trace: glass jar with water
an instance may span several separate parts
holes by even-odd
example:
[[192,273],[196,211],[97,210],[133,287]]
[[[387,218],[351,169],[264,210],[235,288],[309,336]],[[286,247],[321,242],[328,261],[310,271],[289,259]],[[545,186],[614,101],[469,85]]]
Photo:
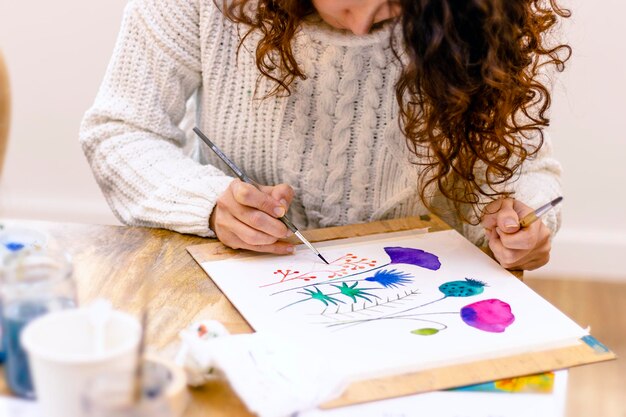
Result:
[[27,356],[20,343],[20,335],[24,327],[31,321],[40,316],[53,311],[76,307],[76,287],[73,279],[71,262],[68,256],[60,251],[50,250],[41,251],[21,251],[4,258],[0,277],[1,311],[2,315],[3,335],[6,351],[5,373],[8,386],[17,395],[28,398],[35,398],[35,393],[29,369]]

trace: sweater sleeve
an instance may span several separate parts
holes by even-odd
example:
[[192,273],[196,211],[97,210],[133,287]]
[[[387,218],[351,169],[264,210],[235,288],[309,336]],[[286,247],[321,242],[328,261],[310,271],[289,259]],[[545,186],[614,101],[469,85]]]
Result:
[[[542,146],[535,156],[524,161],[520,168],[519,173],[504,188],[511,191],[514,198],[533,208],[537,208],[556,198],[562,194],[560,179],[562,169],[560,163],[553,157],[551,137],[544,131],[544,141]],[[479,246],[486,246],[487,244],[483,228],[479,225],[473,225],[465,223],[463,227],[463,234],[469,239]],[[550,230],[553,237],[561,226],[561,206],[559,205],[549,212],[541,219]],[[531,140],[536,141],[537,137]]]
[[201,83],[201,69],[199,23],[199,6],[195,0],[136,0],[129,3],[125,9],[123,22],[111,61],[94,103],[84,116],[80,131],[80,142],[97,181],[116,216],[127,225],[167,228],[178,232],[209,236],[214,236],[208,225],[209,218],[218,197],[233,179],[215,167],[198,163],[183,153],[186,137],[179,125],[185,113],[185,103]]

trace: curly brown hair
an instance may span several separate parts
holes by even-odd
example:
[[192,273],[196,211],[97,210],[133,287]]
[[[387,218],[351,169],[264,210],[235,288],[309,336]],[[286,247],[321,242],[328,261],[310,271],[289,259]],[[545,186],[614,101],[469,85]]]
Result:
[[[560,72],[571,55],[571,48],[565,44],[550,45],[547,36],[560,17],[569,17],[571,12],[560,7],[555,0],[393,0],[401,7],[401,17],[394,23],[401,26],[401,50],[392,43],[397,58],[403,55],[403,71],[395,86],[400,112],[399,122],[410,150],[418,157],[416,163],[421,165],[419,191],[422,201],[432,210],[427,193],[431,186],[436,186],[445,197],[452,201],[460,213],[460,205],[471,204],[476,211],[482,196],[490,200],[510,195],[502,186],[512,180],[525,160],[537,154],[544,141],[542,128],[549,125],[547,111],[551,103],[550,91],[540,78],[541,67],[552,64]],[[262,75],[274,80],[277,85],[270,94],[290,93],[289,87],[295,78],[306,78],[293,54],[292,41],[302,20],[315,10],[310,0],[230,0],[222,9],[228,18],[249,28],[243,39],[256,30],[262,34],[256,49],[256,64]]]

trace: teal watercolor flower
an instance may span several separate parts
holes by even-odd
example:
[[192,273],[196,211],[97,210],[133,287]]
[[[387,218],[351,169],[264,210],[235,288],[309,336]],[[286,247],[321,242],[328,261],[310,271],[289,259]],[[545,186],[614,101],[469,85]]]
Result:
[[325,294],[316,287],[314,287],[314,291],[308,288],[304,288],[304,292],[298,292],[298,294],[306,295],[308,297],[303,299],[296,301],[284,306],[276,311],[280,311],[292,306],[306,301],[313,300],[317,300],[323,303],[327,308],[329,305],[329,303],[335,305],[341,304],[345,304],[344,302],[327,294]]
[[358,297],[366,300],[371,303],[371,299],[366,296],[372,297],[381,298],[373,294],[368,293],[357,287],[358,281],[353,284],[353,285],[349,286],[344,282],[341,286],[337,285],[331,285],[340,290],[341,294],[342,294],[352,299],[355,304],[357,302],[356,298]]
[[439,286],[439,290],[447,297],[468,297],[476,295],[482,293],[486,284],[484,282],[470,278],[465,278],[465,281],[453,281],[447,282]]
[[308,295],[312,299],[321,301],[326,306],[330,305],[327,303],[331,303],[336,306],[338,302],[344,304],[344,302],[321,292],[316,286],[314,291],[307,288],[304,289],[305,293],[299,292],[301,294]]

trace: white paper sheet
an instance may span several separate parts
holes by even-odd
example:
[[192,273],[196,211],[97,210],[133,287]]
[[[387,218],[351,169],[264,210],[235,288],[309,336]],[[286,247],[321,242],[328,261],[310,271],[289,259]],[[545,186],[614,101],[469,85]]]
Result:
[[296,255],[283,257],[269,255],[205,262],[201,265],[255,330],[277,332],[316,346],[320,354],[328,357],[329,371],[344,373],[355,379],[411,371],[449,364],[548,348],[570,343],[587,333],[456,232],[445,231],[416,235],[398,234],[377,236],[362,242],[333,241],[319,247],[332,265],[326,266],[305,247],[299,247]]
[[33,401],[29,401],[16,398],[0,396],[0,417],[45,417],[43,413],[41,412],[39,404]]

